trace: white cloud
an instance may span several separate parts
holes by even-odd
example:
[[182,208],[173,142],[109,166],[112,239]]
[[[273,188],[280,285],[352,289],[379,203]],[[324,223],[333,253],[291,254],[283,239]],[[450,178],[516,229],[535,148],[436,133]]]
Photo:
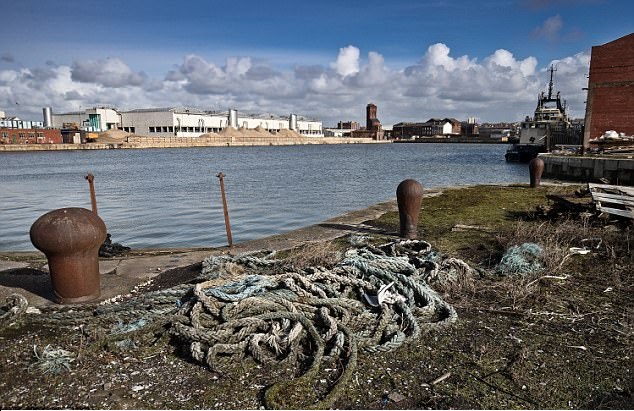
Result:
[[356,47],[350,45],[340,49],[337,59],[334,63],[331,63],[331,67],[339,74],[344,77],[356,74],[359,70],[359,62],[360,50]]
[[[533,111],[538,93],[545,90],[548,80],[547,65],[538,68],[538,61],[533,57],[518,59],[509,50],[499,49],[480,61],[467,55],[453,56],[448,45],[438,43],[430,46],[419,61],[403,68],[390,67],[380,53],[370,50],[363,59],[358,48],[351,45],[340,49],[335,62],[282,69],[275,68],[263,60],[250,57],[228,57],[222,66],[194,54],[184,55],[181,63],[158,78],[151,78],[117,58],[89,61],[76,61],[71,65],[47,65],[43,68],[0,70],[0,108],[9,114],[39,120],[42,106],[52,106],[55,112],[69,111],[99,103],[112,104],[122,109],[185,105],[223,111],[232,106],[244,112],[297,113],[321,119],[327,127],[341,120],[363,120],[367,103],[371,101],[378,105],[378,117],[386,126],[401,121],[424,121],[431,117],[454,117],[462,120],[474,115],[482,121],[518,121]],[[556,87],[567,100],[574,116],[583,116],[585,94],[581,89],[587,85],[586,75],[589,65],[589,51],[552,62],[557,66]]]

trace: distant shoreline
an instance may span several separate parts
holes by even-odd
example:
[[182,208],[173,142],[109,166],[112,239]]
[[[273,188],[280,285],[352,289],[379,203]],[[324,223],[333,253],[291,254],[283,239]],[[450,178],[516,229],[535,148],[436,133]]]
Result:
[[119,142],[71,144],[0,144],[0,152],[62,151],[69,150],[100,150],[123,149],[141,149],[174,148],[215,147],[273,146],[306,145],[345,144],[384,144],[393,142],[388,140],[379,141],[366,138],[343,138],[321,137],[299,139],[295,138],[236,138],[228,137],[221,141],[214,141],[198,140],[194,138],[188,138],[180,140],[167,138],[163,139],[153,139],[147,142],[129,142],[123,141]]
[[509,142],[488,138],[458,137],[460,138],[435,138],[422,138],[411,140],[394,140],[393,143],[445,143],[468,144],[510,144]]
[[367,138],[354,138],[320,137],[318,138],[290,139],[285,138],[271,139],[256,138],[252,139],[240,138],[228,138],[224,141],[198,141],[194,138],[189,138],[183,142],[167,138],[162,141],[156,138],[149,142],[129,142],[123,141],[119,142],[71,144],[0,144],[0,153],[5,152],[59,151],[72,150],[100,150],[123,149],[187,148],[202,147],[234,147],[257,146],[321,145],[326,144],[361,144],[418,143],[489,144],[510,144],[499,140],[475,138],[425,138],[413,140],[374,140]]

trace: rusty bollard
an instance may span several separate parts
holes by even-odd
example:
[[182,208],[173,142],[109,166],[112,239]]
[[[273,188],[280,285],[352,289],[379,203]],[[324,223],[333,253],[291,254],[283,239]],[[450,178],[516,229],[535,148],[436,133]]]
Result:
[[98,251],[106,236],[106,226],[100,217],[91,211],[83,208],[62,208],[47,213],[38,218],[31,227],[30,232],[31,241],[35,247],[44,253],[48,259],[49,269],[56,301],[61,304],[85,302],[98,298],[100,294],[100,280]]
[[413,239],[417,237],[417,226],[423,192],[423,187],[418,181],[411,179],[406,179],[399,184],[396,191],[400,222],[400,237],[409,239]]
[[542,174],[544,169],[544,162],[540,157],[536,157],[529,162],[530,183],[530,187],[533,188],[540,187],[541,179]]

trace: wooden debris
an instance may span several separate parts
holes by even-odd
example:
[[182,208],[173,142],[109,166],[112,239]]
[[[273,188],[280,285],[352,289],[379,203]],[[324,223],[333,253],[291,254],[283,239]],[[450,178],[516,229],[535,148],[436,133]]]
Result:
[[487,232],[491,232],[491,229],[487,227],[483,226],[470,225],[458,224],[457,224],[452,227],[451,231],[464,231],[473,230]]
[[590,191],[597,210],[606,213],[634,219],[634,187],[630,187],[613,185],[588,183],[588,187]]

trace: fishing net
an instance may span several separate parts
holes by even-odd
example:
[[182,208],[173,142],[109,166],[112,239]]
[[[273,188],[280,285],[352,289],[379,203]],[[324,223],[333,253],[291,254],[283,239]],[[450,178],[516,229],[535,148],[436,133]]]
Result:
[[523,244],[511,247],[506,251],[497,267],[496,271],[499,275],[508,276],[522,276],[538,272],[544,269],[541,259],[544,250],[537,244],[533,243],[523,243]]

